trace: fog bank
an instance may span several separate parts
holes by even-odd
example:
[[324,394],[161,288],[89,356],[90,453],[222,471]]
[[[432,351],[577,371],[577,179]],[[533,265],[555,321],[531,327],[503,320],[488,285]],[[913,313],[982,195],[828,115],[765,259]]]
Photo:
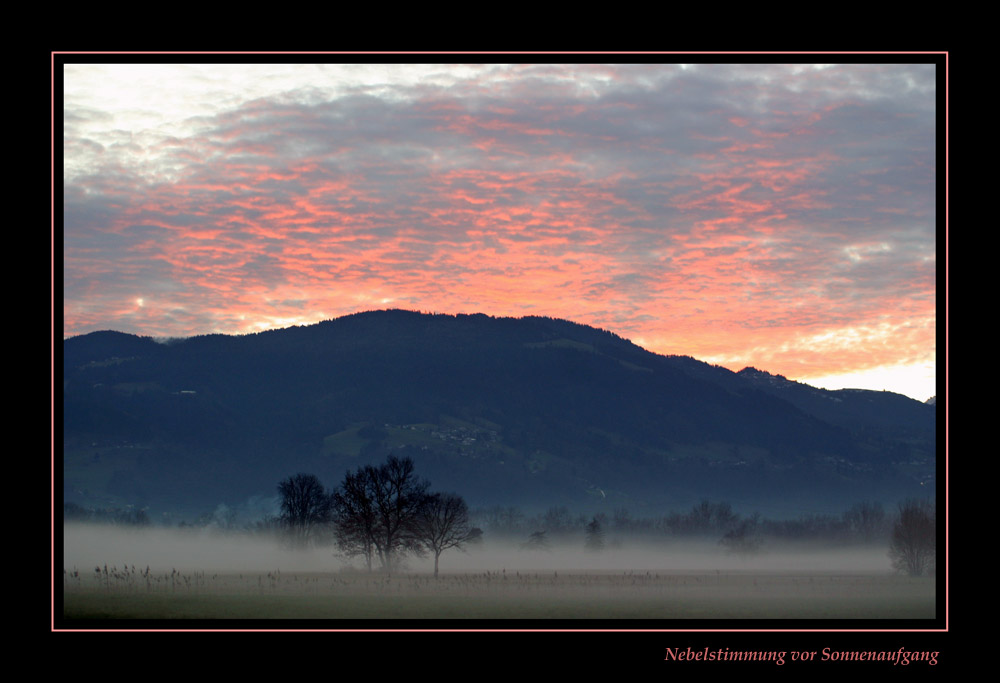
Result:
[[[515,543],[487,539],[464,552],[452,550],[441,555],[440,566],[442,573],[471,572],[645,572],[672,573],[701,572],[785,572],[890,574],[892,570],[884,547],[849,547],[794,549],[764,547],[758,554],[747,556],[732,555],[716,543],[668,540],[656,544],[626,543],[597,552],[587,551],[581,546],[553,546],[551,550],[528,550]],[[86,572],[105,565],[147,567],[154,571],[271,572],[332,572],[361,567],[361,563],[336,556],[333,548],[328,547],[299,551],[289,550],[273,537],[222,533],[211,529],[122,528],[70,523],[64,527],[64,569]],[[402,571],[432,573],[433,557],[419,558],[409,556]]]

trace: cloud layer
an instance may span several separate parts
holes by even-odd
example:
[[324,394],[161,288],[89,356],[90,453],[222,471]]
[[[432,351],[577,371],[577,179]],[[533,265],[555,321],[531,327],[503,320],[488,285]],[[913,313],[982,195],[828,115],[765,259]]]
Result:
[[935,325],[935,70],[930,65],[758,66],[712,65],[532,65],[410,67],[314,65],[240,67],[65,66],[64,323],[67,336],[107,328],[163,337],[242,332],[307,323],[373,308],[563,317],[615,331],[656,352],[685,354],[738,369],[749,364],[798,379],[896,366],[934,369]]

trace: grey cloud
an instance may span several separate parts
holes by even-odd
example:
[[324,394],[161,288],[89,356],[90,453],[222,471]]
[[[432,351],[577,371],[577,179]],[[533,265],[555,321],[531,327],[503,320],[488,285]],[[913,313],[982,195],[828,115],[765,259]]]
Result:
[[[444,264],[451,250],[473,244],[510,252],[541,237],[559,236],[566,244],[538,249],[555,258],[591,253],[623,258],[616,272],[586,286],[593,297],[617,290],[632,303],[648,301],[664,273],[682,273],[684,245],[673,236],[690,236],[707,250],[712,235],[698,233],[704,222],[739,214],[738,231],[772,233],[788,250],[755,260],[757,268],[779,275],[791,291],[836,274],[849,273],[856,286],[830,285],[826,290],[843,299],[903,288],[908,270],[934,253],[934,68],[920,65],[849,65],[818,69],[780,65],[540,65],[486,65],[457,75],[443,67],[420,82],[347,87],[342,98],[320,73],[315,87],[293,88],[197,119],[198,131],[188,136],[134,137],[116,129],[91,135],[89,125],[113,120],[98,110],[67,108],[66,246],[73,259],[85,259],[85,245],[108,261],[143,242],[168,248],[176,233],[150,224],[222,229],[226,245],[250,244],[263,254],[247,258],[244,269],[284,282],[277,238],[251,235],[241,219],[268,228],[279,223],[267,215],[285,212],[300,222],[281,227],[297,247],[310,246],[314,260],[335,262],[349,239],[368,237],[357,249],[380,248],[393,263],[342,266],[358,277]],[[522,231],[505,233],[502,219],[487,227],[500,235],[469,236],[485,209],[544,206],[557,225],[526,225],[527,217],[511,216]],[[894,249],[851,267],[843,250],[861,240],[890,242]],[[150,253],[124,259],[144,264],[146,280],[168,276]],[[170,211],[147,216],[134,208],[139,201],[171,207]],[[454,205],[448,195],[459,190],[486,204]],[[736,247],[714,247],[713,255],[737,256]],[[728,199],[719,194],[743,183],[749,187]],[[184,324],[205,323],[190,309]],[[78,280],[71,271],[66,278],[70,294]],[[688,293],[706,284],[691,280]],[[476,174],[448,176],[463,168]],[[319,212],[308,214],[304,199]]]

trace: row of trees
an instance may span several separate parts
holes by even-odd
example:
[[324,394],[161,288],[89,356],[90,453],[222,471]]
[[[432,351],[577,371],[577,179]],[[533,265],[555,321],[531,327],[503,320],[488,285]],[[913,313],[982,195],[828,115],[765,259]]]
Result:
[[282,481],[278,486],[281,502],[281,526],[296,546],[303,547],[320,539],[332,538],[340,552],[349,557],[361,557],[369,571],[377,567],[388,572],[396,569],[400,560],[408,553],[419,555],[430,553],[434,558],[434,574],[438,576],[439,558],[446,550],[463,547],[481,536],[482,532],[470,523],[468,506],[462,498],[455,494],[429,492],[429,482],[417,476],[412,459],[390,455],[385,463],[379,466],[367,465],[348,472],[338,488],[328,492],[314,475],[301,473]]
[[[777,520],[757,517],[761,532],[770,537],[792,540],[805,539],[869,543],[883,543],[888,539],[894,519],[879,502],[861,501],[839,515],[821,514],[806,514],[797,518]],[[667,515],[652,517],[635,517],[625,508],[615,508],[611,514],[599,513],[596,517],[604,528],[620,537],[637,536],[653,537],[666,535],[675,537],[718,536],[727,533],[745,521],[727,502],[700,501],[685,512],[671,512]],[[516,507],[493,506],[473,513],[490,532],[516,537],[533,528],[542,528],[555,535],[578,534],[589,523],[587,515],[573,517],[565,507],[551,507],[545,513],[529,516]]]
[[635,517],[628,509],[619,507],[608,513],[599,513],[593,516],[572,515],[566,507],[552,507],[542,513],[530,515],[513,506],[497,506],[474,511],[473,516],[481,526],[493,535],[519,537],[538,529],[544,530],[553,538],[578,538],[595,520],[611,539],[642,538],[656,541],[665,537],[682,538],[720,538],[731,532],[754,528],[762,535],[778,540],[809,540],[850,543],[883,543],[887,541],[891,528],[892,520],[880,503],[867,501],[857,503],[841,515],[809,514],[793,519],[768,519],[756,514],[746,517],[735,511],[729,503],[703,500],[684,512],[673,511],[666,515],[650,517]]
[[69,502],[64,504],[63,512],[64,521],[83,522],[121,526],[144,527],[150,526],[151,522],[146,510],[129,506],[122,508],[85,508],[76,503]]
[[809,515],[789,520],[767,520],[756,514],[744,517],[734,512],[729,504],[703,501],[695,505],[686,513],[673,512],[663,518],[634,518],[623,508],[616,509],[612,517],[602,513],[593,516],[588,523],[583,515],[574,519],[565,508],[551,508],[544,514],[529,518],[515,507],[494,507],[479,513],[488,529],[497,535],[516,536],[536,527],[521,548],[534,550],[550,548],[549,538],[576,538],[582,530],[586,550],[601,551],[605,549],[605,528],[614,532],[616,545],[625,536],[659,540],[666,536],[681,538],[718,538],[721,545],[733,554],[750,555],[759,551],[767,539],[780,542],[821,541],[839,543],[888,544],[891,564],[898,572],[916,576],[934,572],[936,556],[936,514],[933,500],[908,499],[899,503],[896,514],[888,514],[879,502],[861,501],[840,515]]

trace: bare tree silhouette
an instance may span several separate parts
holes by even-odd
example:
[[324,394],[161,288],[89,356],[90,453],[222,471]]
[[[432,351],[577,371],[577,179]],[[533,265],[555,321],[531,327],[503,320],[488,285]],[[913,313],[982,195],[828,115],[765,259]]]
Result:
[[338,546],[344,554],[365,556],[368,569],[372,568],[374,558],[378,557],[382,570],[393,571],[400,556],[407,551],[421,552],[421,544],[415,529],[415,522],[427,499],[428,483],[415,474],[413,460],[408,457],[400,459],[391,454],[383,465],[376,467],[370,465],[359,468],[356,472],[348,472],[343,482],[333,496],[335,530]]
[[281,499],[281,509],[280,522],[295,547],[304,548],[313,538],[318,530],[330,522],[331,498],[315,475],[300,473],[279,482],[278,489]]
[[898,571],[907,573],[912,576],[919,576],[927,572],[933,572],[935,565],[936,543],[936,517],[935,504],[930,500],[908,499],[899,504],[899,515],[893,526],[890,542],[889,554],[893,567]]
[[471,525],[467,503],[457,494],[434,494],[428,496],[415,519],[414,528],[417,539],[427,547],[434,556],[434,577],[439,575],[439,557],[446,550],[454,548],[463,549],[469,543],[481,537],[483,531]]

